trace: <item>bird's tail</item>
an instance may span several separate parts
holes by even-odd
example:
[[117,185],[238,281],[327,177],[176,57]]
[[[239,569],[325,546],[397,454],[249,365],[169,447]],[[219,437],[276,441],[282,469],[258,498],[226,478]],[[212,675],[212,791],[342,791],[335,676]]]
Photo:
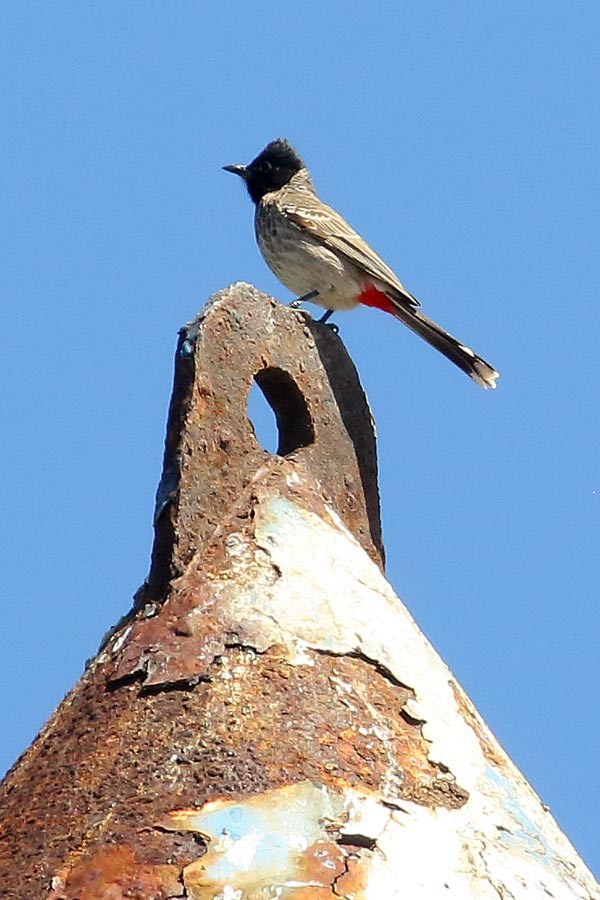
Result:
[[469,347],[464,345],[415,308],[393,303],[393,315],[399,319],[409,328],[421,337],[450,360],[478,384],[485,389],[495,389],[499,374],[493,367],[480,357],[475,354]]

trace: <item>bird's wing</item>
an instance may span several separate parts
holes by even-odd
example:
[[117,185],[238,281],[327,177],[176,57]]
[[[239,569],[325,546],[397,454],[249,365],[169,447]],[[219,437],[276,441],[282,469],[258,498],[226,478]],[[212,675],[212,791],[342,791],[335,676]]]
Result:
[[407,307],[415,309],[421,305],[404,287],[394,273],[350,225],[332,208],[326,205],[315,196],[307,192],[302,198],[302,205],[286,200],[283,205],[283,211],[287,218],[309,234],[321,244],[334,252],[343,256],[360,270],[381,282],[393,292],[392,297],[395,302]]

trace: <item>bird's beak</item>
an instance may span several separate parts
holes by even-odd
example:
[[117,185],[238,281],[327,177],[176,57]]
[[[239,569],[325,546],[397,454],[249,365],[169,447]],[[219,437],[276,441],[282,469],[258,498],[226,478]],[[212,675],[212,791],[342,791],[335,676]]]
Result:
[[243,165],[226,165],[222,167],[224,170],[235,174],[239,176],[245,181],[247,177],[247,166]]

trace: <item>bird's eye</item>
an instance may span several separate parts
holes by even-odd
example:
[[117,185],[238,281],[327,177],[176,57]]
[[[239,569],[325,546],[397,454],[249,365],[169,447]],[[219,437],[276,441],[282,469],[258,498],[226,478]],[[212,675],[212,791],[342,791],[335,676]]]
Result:
[[260,168],[263,173],[265,173],[270,172],[272,168],[272,164],[268,160],[264,160],[261,164]]

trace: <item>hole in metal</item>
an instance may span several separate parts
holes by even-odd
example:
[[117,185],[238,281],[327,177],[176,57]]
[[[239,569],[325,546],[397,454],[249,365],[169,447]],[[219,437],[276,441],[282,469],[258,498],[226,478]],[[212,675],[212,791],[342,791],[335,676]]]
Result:
[[[285,456],[297,449],[314,443],[314,426],[304,396],[291,376],[284,370],[274,367],[270,367],[261,370],[254,375],[254,382],[248,395],[248,416],[253,425],[257,439],[261,445],[267,452]],[[260,390],[256,391],[255,384]]]
[[273,410],[255,381],[251,385],[248,397],[247,414],[253,426],[256,438],[263,449],[272,454],[276,453],[279,440],[278,428]]

